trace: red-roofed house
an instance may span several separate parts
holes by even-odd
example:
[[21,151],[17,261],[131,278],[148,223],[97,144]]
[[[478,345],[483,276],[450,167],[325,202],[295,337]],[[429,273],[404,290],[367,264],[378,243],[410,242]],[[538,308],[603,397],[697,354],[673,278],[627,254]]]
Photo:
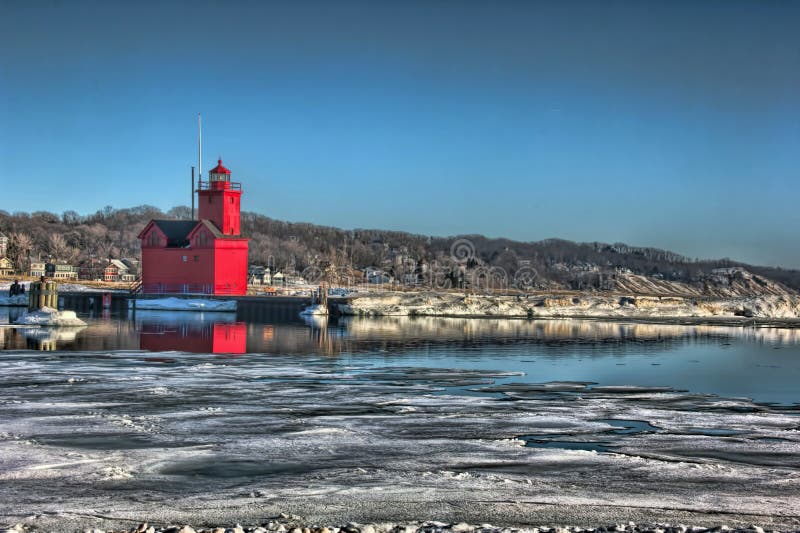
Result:
[[138,236],[142,247],[141,279],[143,293],[192,293],[226,295],[245,295],[247,286],[247,275],[248,239],[240,236],[240,201],[242,192],[240,183],[231,181],[231,171],[223,166],[221,158],[217,166],[209,172],[209,182],[198,181],[198,220],[151,220]]

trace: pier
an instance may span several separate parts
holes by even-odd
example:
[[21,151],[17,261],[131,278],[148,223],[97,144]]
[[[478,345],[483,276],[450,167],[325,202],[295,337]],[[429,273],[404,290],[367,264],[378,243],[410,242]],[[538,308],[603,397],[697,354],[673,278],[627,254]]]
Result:
[[[67,308],[80,313],[99,313],[106,309],[116,314],[129,311],[129,301],[138,301],[173,296],[185,299],[223,299],[228,301],[233,300],[237,301],[237,320],[261,322],[266,322],[278,320],[296,319],[301,311],[313,302],[312,296],[227,296],[223,298],[218,298],[208,295],[132,295],[126,292],[60,292],[58,298],[58,308]],[[184,311],[189,313],[198,311]],[[130,310],[135,313],[135,308]]]

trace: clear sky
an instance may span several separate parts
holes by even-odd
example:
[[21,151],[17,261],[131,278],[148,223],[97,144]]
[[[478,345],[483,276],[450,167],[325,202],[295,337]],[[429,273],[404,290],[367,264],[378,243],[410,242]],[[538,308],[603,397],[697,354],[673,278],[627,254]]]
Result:
[[189,167],[196,164],[196,113],[204,115],[204,171],[220,156],[244,187],[243,208],[280,219],[355,228],[383,228],[437,235],[476,233],[531,241],[550,237],[664,247],[694,257],[727,257],[761,264],[800,267],[800,1],[522,1],[208,2],[0,1],[4,23],[0,59],[0,209],[93,212],[107,204],[122,208],[146,203],[163,208],[189,204]]

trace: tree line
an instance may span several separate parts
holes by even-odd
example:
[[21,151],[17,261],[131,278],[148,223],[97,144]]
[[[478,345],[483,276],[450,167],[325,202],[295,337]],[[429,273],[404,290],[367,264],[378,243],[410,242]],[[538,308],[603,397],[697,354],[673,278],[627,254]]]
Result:
[[[335,266],[340,269],[355,272],[371,267],[382,269],[395,278],[410,274],[420,275],[435,265],[447,272],[484,269],[500,272],[512,278],[524,271],[535,273],[535,282],[541,286],[581,289],[602,289],[604,280],[619,271],[690,283],[698,283],[716,268],[739,266],[800,291],[800,271],[796,270],[748,265],[728,259],[702,260],[689,258],[661,249],[629,246],[621,243],[579,243],[559,239],[525,242],[474,235],[443,237],[370,229],[347,230],[310,224],[279,221],[253,212],[242,212],[241,233],[250,239],[249,263],[267,266],[277,271],[302,273],[310,268]],[[83,215],[71,210],[58,214],[45,211],[11,213],[0,210],[0,231],[10,239],[7,254],[18,272],[28,272],[32,260],[62,261],[74,265],[94,276],[101,275],[104,264],[111,258],[140,258],[140,244],[137,236],[150,219],[188,219],[192,214],[187,206],[177,206],[165,212],[153,206],[143,205],[130,208],[105,207],[92,214]]]

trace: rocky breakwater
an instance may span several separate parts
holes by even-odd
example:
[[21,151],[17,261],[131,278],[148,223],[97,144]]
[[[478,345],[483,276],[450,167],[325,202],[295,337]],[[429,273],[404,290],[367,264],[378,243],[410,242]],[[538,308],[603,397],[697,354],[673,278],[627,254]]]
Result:
[[547,294],[505,295],[485,295],[450,292],[388,292],[362,295],[338,306],[343,315],[370,316],[433,316],[523,318],[586,318],[667,320],[676,319],[718,320],[736,322],[751,320],[762,321],[779,320],[800,322],[800,296],[791,294],[738,297],[650,296],[593,293],[557,295]]

